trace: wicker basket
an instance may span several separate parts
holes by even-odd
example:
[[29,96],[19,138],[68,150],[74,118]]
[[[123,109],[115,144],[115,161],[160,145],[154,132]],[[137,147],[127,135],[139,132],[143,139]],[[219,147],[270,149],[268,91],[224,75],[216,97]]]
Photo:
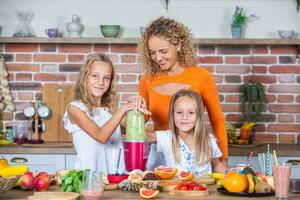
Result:
[[9,177],[7,178],[0,178],[0,193],[7,191],[13,188],[18,178],[19,177]]

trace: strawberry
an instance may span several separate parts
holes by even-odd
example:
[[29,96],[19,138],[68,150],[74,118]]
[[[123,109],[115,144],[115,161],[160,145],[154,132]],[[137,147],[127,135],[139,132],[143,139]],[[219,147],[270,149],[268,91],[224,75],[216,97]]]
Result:
[[185,186],[185,185],[181,187],[181,190],[187,190],[188,189],[187,186]]
[[188,187],[193,188],[197,186],[197,183],[194,181],[188,183]]
[[207,189],[205,186],[201,185],[200,184],[197,188],[198,191],[202,191]]

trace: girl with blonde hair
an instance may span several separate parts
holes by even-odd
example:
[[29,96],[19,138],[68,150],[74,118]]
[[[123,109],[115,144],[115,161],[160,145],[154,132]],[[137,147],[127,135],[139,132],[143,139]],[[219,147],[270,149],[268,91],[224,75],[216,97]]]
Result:
[[156,131],[155,134],[148,132],[148,137],[151,142],[157,142],[157,152],[162,152],[163,155],[166,161],[166,165],[170,167],[175,167],[181,170],[194,172],[196,176],[200,176],[206,173],[211,173],[212,171],[219,172],[223,172],[227,169],[227,165],[220,161],[222,154],[217,144],[214,134],[210,133],[206,130],[201,97],[195,92],[187,90],[180,90],[172,96],[169,114],[169,122],[170,130],[162,131]]
[[[134,109],[139,110],[146,114],[150,113],[145,109],[146,105],[141,97],[129,97],[124,105],[123,105],[118,109],[116,109],[116,97],[114,89],[114,76],[115,74],[112,62],[109,57],[103,54],[94,54],[89,57],[81,68],[75,89],[75,99],[67,107],[66,111],[63,118],[64,126],[67,131],[72,134],[73,141],[77,154],[75,164],[75,169],[91,169],[106,172],[105,152],[104,151],[105,148],[119,148],[123,149],[120,126],[118,124],[125,126],[125,115],[128,110]],[[122,151],[120,160],[119,173],[123,173],[125,169],[123,151]]]

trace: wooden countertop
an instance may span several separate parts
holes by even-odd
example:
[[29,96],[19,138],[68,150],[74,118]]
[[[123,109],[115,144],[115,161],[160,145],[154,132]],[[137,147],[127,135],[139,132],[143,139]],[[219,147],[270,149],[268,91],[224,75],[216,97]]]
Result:
[[[257,199],[270,200],[274,200],[275,198],[274,196],[266,197],[239,197],[227,196],[220,193],[216,191],[216,185],[213,185],[208,187],[210,193],[208,197],[196,197],[171,196],[166,192],[161,192],[159,195],[156,199],[176,199],[180,200],[185,199],[200,199],[205,200],[203,199],[220,200],[230,199],[241,200],[250,200]],[[138,193],[125,191],[115,190],[113,191],[104,191],[104,193],[102,197],[102,200],[108,199],[123,200],[129,199],[132,200],[138,200],[142,199]],[[33,191],[24,191],[20,189],[15,189],[7,192],[3,194],[1,194],[0,199],[11,200],[26,200],[28,196],[32,195]],[[293,200],[300,199],[300,198],[299,194],[295,194],[291,193],[289,195],[289,200]],[[59,189],[57,188],[50,188],[50,191],[56,191]]]
[[[0,37],[0,43],[37,43],[35,44],[44,43],[67,44],[137,44],[140,38],[114,38],[92,37],[83,37],[77,38],[59,37],[55,38],[41,37]],[[269,38],[245,38],[241,39],[223,38],[195,38],[195,43],[205,45],[300,45],[300,39],[291,39]]]
[[[39,147],[35,147],[32,145],[33,147],[25,147],[21,145],[0,146],[0,154],[76,154],[76,151],[74,147],[61,147],[57,147],[57,143],[52,143],[56,145],[55,148],[51,147],[44,147],[46,148]],[[229,146],[229,155],[232,156],[245,156],[249,155],[251,151],[252,151],[255,156],[256,154],[262,152],[266,152],[267,146],[266,144],[260,144],[258,145],[241,145]],[[299,157],[300,153],[300,144],[270,144],[270,148],[271,150],[275,149],[278,157]],[[68,143],[69,145],[70,146],[70,143]]]

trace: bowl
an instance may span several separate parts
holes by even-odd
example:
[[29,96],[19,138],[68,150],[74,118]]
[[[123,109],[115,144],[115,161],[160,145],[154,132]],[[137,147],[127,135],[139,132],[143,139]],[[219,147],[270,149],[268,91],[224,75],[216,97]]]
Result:
[[109,183],[115,183],[117,184],[128,178],[128,175],[124,174],[118,175],[120,174],[108,174],[107,178],[108,178]]
[[294,35],[294,31],[292,30],[279,30],[278,32],[280,37],[283,39],[291,39]]
[[120,29],[121,26],[119,25],[100,25],[100,29],[103,36],[106,37],[117,37],[119,35]]
[[5,192],[13,188],[19,177],[15,176],[14,177],[0,178],[0,194]]

